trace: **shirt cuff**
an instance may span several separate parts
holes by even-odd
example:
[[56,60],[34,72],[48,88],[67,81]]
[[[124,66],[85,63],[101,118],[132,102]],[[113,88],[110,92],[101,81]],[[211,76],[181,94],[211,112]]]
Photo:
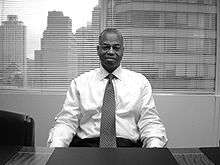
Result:
[[52,142],[48,144],[50,148],[59,147],[68,147],[68,146],[64,144],[61,140],[54,140],[54,138]]
[[152,138],[146,139],[144,140],[143,144],[143,148],[161,148],[165,146],[165,143],[161,140],[159,138],[153,137]]

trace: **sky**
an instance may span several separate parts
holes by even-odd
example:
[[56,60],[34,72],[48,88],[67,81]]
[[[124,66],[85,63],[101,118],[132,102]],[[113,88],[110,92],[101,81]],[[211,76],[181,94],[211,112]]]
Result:
[[98,4],[98,0],[0,0],[0,9],[1,21],[6,20],[6,16],[10,14],[18,15],[18,19],[23,22],[27,29],[27,57],[33,59],[35,54],[33,54],[34,50],[40,50],[40,39],[42,36],[43,32],[46,28],[48,11],[63,11],[64,16],[68,16],[72,19],[73,29],[73,33],[79,28],[87,25],[87,23],[91,22],[93,8]]

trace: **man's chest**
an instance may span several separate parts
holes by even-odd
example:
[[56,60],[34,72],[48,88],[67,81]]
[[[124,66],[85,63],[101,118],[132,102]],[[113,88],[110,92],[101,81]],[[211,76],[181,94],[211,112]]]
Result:
[[[133,83],[126,83],[119,80],[117,81],[113,81],[114,89],[114,95],[116,106],[116,113],[132,113],[139,110],[141,102],[142,92],[141,87],[136,85]],[[91,111],[95,112],[100,113],[102,105],[103,105],[103,99],[105,91],[105,89],[107,81],[101,81],[99,82],[92,82],[79,85],[77,91],[78,89],[79,96],[78,100],[79,99],[81,111],[85,112],[87,111]]]

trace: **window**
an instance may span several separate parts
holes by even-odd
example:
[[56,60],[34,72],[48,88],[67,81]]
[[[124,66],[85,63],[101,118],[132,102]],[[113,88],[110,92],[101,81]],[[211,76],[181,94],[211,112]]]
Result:
[[100,30],[100,7],[97,0],[84,0],[80,2],[74,2],[70,0],[0,0],[1,13],[0,40],[0,85],[1,89],[19,89],[51,91],[57,91],[64,92],[68,87],[72,78],[86,71],[99,66],[99,63],[96,51],[96,47],[98,39],[98,35]]
[[[179,1],[175,0],[153,1],[144,0],[134,1],[128,4],[121,3],[117,0],[112,0],[116,5],[105,12],[111,11],[109,18],[115,19],[111,21],[107,19],[107,26],[112,26],[117,28],[122,32],[125,37],[125,41],[129,43],[129,47],[125,47],[126,51],[124,55],[123,66],[142,73],[149,79],[155,91],[167,91],[178,92],[183,91],[203,93],[213,93],[215,90],[215,74],[216,42],[216,3],[214,0],[206,1]],[[131,21],[122,18],[126,18],[130,15]],[[114,25],[108,24],[108,22],[114,22]],[[123,22],[127,22],[125,27]]]
[[0,30],[0,89],[24,89],[29,90],[52,91],[64,93],[67,89],[72,78],[92,69],[99,67],[99,62],[96,50],[96,46],[98,42],[98,35],[104,27],[114,27],[119,29],[124,36],[125,42],[125,47],[124,58],[122,62],[123,67],[139,72],[146,76],[152,84],[154,91],[166,92],[211,93],[215,92],[216,64],[216,43],[217,7],[216,0],[115,0],[84,0],[75,2],[71,0],[1,0],[0,5],[1,10],[0,17],[1,21]]

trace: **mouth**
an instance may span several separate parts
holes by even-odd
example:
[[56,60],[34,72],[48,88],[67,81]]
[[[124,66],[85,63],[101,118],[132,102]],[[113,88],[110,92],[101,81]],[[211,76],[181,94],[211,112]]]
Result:
[[106,58],[105,59],[105,60],[112,61],[117,61],[115,60],[117,59],[108,57]]
[[105,59],[107,63],[112,64],[116,62],[116,59],[111,58],[107,58]]
[[117,59],[111,58],[106,58],[106,60],[111,61],[115,61]]

